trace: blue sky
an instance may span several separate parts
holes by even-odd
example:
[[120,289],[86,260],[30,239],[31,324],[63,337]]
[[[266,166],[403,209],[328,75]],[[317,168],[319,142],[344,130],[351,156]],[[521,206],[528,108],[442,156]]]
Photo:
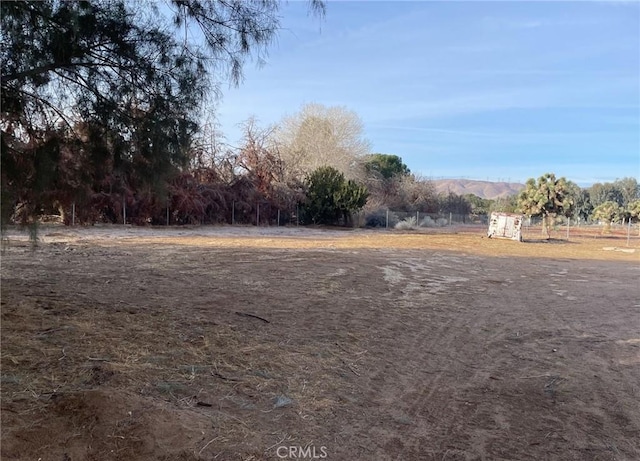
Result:
[[324,21],[307,15],[307,3],[293,1],[285,5],[281,12],[283,29],[263,68],[249,62],[245,69],[245,81],[237,88],[223,87],[223,98],[215,111],[229,143],[236,144],[241,133],[237,125],[253,114],[263,126],[278,122],[283,116],[294,114],[306,103],[344,106],[361,116],[372,151],[400,155],[412,171],[433,178],[437,177],[521,181],[550,171],[584,185],[629,176],[640,178],[640,2],[628,1],[587,2],[517,1],[329,2]]

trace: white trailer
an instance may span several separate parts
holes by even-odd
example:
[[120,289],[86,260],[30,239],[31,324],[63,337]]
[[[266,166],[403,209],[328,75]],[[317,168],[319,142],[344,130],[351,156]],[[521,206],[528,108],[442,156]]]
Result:
[[492,212],[489,223],[488,236],[490,238],[499,238],[510,239],[518,241],[522,241],[521,229],[524,216],[520,214],[505,213],[499,212]]

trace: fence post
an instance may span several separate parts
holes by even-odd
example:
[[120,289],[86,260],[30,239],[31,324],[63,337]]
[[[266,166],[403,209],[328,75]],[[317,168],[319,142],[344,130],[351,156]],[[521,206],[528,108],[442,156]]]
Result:
[[570,222],[571,218],[569,217],[567,217],[567,241],[569,240],[570,228]]
[[387,209],[386,212],[386,224],[385,228],[388,229],[389,225],[389,209]]
[[277,214],[277,225],[279,228],[280,224],[280,209],[278,209]]
[[166,225],[169,226],[170,224],[170,212],[169,205],[167,202],[166,219]]
[[449,226],[453,225],[452,224],[452,212],[450,212],[449,217]]
[[75,226],[75,202],[73,202],[72,205],[72,226]]
[[627,241],[627,245],[625,246],[629,246],[630,242],[630,238],[631,222],[631,218],[629,218],[628,223]]
[[126,225],[126,200],[124,196],[123,199],[123,225]]
[[259,226],[260,212],[260,207],[259,203],[257,203],[256,216],[256,221],[257,219],[256,226]]
[[299,205],[296,205],[296,226],[299,226]]
[[419,225],[419,211],[416,211],[416,225]]

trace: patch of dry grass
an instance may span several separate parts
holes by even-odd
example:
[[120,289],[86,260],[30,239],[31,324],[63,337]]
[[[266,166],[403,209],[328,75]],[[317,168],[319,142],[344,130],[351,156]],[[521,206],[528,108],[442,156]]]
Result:
[[[354,232],[336,236],[305,238],[279,237],[275,238],[251,237],[202,236],[152,237],[118,240],[118,244],[129,245],[180,245],[207,248],[269,248],[292,249],[337,249],[354,250],[363,249],[426,250],[449,251],[498,257],[555,258],[630,261],[640,261],[640,241],[637,237],[631,240],[631,244],[628,248],[624,237],[574,237],[568,241],[560,238],[542,239],[537,236],[526,236],[524,242],[486,238],[483,234],[469,233],[446,234],[440,233],[399,233],[395,232],[363,233]],[[116,242],[100,242],[105,246]]]

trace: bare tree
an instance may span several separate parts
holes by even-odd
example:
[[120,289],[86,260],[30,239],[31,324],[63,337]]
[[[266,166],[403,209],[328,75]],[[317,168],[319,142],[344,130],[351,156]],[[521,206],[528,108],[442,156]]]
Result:
[[302,190],[302,183],[291,177],[287,177],[285,164],[273,136],[275,127],[271,126],[264,128],[260,127],[255,119],[251,116],[242,126],[244,134],[241,146],[237,150],[238,169],[253,185],[257,194],[277,209],[292,209],[303,197]]
[[194,136],[189,154],[189,170],[193,172],[195,176],[202,180],[206,177],[213,175],[219,180],[229,184],[235,178],[235,174],[237,167],[237,153],[234,148],[227,143],[225,137],[215,116],[210,115],[202,124],[201,130]]
[[405,211],[421,211],[431,213],[438,211],[438,202],[435,187],[431,181],[418,175],[412,175],[401,176],[399,187],[399,192],[397,196],[398,202],[394,203],[392,206]]
[[369,144],[363,135],[363,127],[362,122],[356,113],[343,107],[328,107],[318,104],[309,104],[302,107],[301,111],[295,115],[284,118],[275,133],[275,139],[277,143],[287,170],[287,174],[290,178],[300,180],[310,173],[322,167],[331,166],[344,174],[347,179],[359,179],[362,175],[361,158],[369,153]]
[[254,184],[257,190],[264,195],[268,196],[272,183],[284,180],[284,166],[279,153],[275,145],[272,140],[273,127],[261,128],[259,127],[255,118],[253,116],[243,123],[243,137],[242,144],[238,150],[238,164],[246,173],[249,178]]

